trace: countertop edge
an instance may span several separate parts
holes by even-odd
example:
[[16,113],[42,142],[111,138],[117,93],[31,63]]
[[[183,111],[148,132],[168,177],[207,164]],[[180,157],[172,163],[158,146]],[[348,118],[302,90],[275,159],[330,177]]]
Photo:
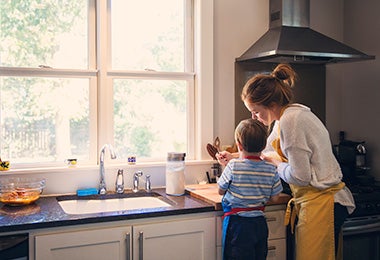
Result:
[[19,209],[0,204],[0,233],[28,231],[38,229],[89,224],[104,222],[109,222],[147,218],[151,218],[199,213],[210,212],[215,211],[214,206],[201,200],[192,197],[188,195],[178,196],[169,196],[165,194],[165,189],[154,189],[154,191],[174,202],[172,207],[158,208],[135,210],[130,210],[115,212],[107,212],[95,214],[71,215],[65,213],[59,205],[55,196],[42,197],[37,201],[31,205],[26,206],[19,208],[20,213],[16,212]]
[[[144,218],[153,218],[170,216],[222,211],[221,203],[211,199],[191,195],[188,190],[184,196],[171,196],[166,194],[164,188],[159,188],[153,190],[175,203],[171,207],[135,210],[128,210],[116,212],[104,212],[96,214],[70,215],[65,213],[58,203],[56,196],[52,196],[42,197],[37,201],[31,205],[25,206],[22,208],[14,208],[0,204],[0,233],[19,232],[27,232],[31,230],[49,228],[108,222],[143,219]],[[279,200],[275,203],[269,203],[268,206],[286,204],[291,197],[283,193]]]

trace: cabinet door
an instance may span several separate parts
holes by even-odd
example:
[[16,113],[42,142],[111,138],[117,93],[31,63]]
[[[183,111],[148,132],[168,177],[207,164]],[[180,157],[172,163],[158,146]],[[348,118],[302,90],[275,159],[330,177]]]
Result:
[[277,210],[275,211],[271,211],[265,212],[266,219],[268,224],[269,234],[269,240],[272,239],[286,238],[286,226],[284,225],[284,221],[285,211],[281,210]]
[[215,259],[216,250],[215,229],[215,217],[201,219],[165,222],[157,224],[150,224],[133,226],[133,250],[134,260],[155,260],[159,259],[172,260],[184,259],[189,260],[210,260]]
[[93,260],[100,259],[131,259],[131,227],[113,228],[89,230],[42,235],[37,235],[35,238],[35,259],[48,260],[80,260],[89,259]]

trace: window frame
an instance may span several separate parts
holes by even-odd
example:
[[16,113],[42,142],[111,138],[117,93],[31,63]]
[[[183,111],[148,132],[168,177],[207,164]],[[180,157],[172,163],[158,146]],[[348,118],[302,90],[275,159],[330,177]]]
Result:
[[[113,94],[113,88],[104,86],[112,86],[113,78],[132,78],[141,77],[145,79],[177,79],[186,80],[192,88],[188,99],[189,119],[188,152],[191,156],[187,159],[196,161],[209,159],[205,146],[213,137],[213,4],[214,0],[185,0],[188,6],[193,5],[193,8],[186,8],[186,10],[194,10],[194,13],[186,13],[194,19],[193,23],[186,22],[187,30],[191,31],[192,43],[186,56],[192,58],[185,61],[185,68],[187,72],[123,71],[110,69],[110,38],[107,34],[110,30],[110,16],[108,16],[110,0],[89,0],[89,26],[88,30],[89,44],[89,69],[72,69],[36,68],[16,68],[0,67],[0,76],[25,76],[48,77],[77,77],[90,79],[90,156],[89,164],[84,166],[91,167],[98,164],[98,152],[105,143],[113,143],[113,117],[109,117],[113,110],[112,98]],[[12,167],[11,171],[29,172],[37,169],[42,169],[52,167],[61,168],[56,161],[50,164],[42,163]],[[165,162],[155,162],[161,165]],[[108,17],[107,21],[101,18]],[[101,36],[96,38],[97,34]]]

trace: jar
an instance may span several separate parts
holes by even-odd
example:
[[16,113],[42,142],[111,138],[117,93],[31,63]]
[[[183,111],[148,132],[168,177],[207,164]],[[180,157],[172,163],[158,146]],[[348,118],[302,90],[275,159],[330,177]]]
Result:
[[167,157],[166,172],[166,194],[170,195],[179,196],[184,195],[185,193],[185,173],[184,175],[185,167],[185,158],[186,154],[184,153],[169,152]]

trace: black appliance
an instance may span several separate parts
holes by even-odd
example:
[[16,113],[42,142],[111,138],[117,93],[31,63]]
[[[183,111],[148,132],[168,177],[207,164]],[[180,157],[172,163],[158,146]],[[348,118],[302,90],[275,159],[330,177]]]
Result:
[[356,208],[351,217],[359,217],[373,215],[380,215],[380,183],[376,183],[374,177],[370,175],[370,168],[367,163],[367,151],[364,141],[353,141],[345,139],[345,132],[341,131],[339,134],[340,142],[335,148],[336,156],[340,165],[343,175],[343,180],[352,193],[355,200]]
[[343,180],[351,191],[355,200],[356,208],[354,212],[348,217],[343,226],[343,257],[345,260],[358,259],[380,259],[380,184],[376,183],[374,179],[370,174],[370,168],[367,163],[367,151],[364,141],[353,141],[345,139],[345,134],[342,130],[340,133],[340,143],[336,146],[337,158],[340,164],[343,174]]
[[0,259],[3,260],[25,260],[29,259],[28,254],[29,256],[29,242],[28,238],[29,238],[28,234],[14,234],[16,235],[12,235],[0,236]]
[[347,185],[351,186],[354,185],[367,185],[373,183],[374,179],[369,173],[370,168],[367,164],[367,151],[364,141],[359,142],[347,140],[344,139],[344,134],[342,131],[339,135],[343,136],[337,148],[337,156],[343,175],[343,181],[345,181]]
[[354,185],[350,188],[353,194],[356,206],[355,210],[345,221],[342,229],[343,231],[343,259],[347,260],[368,259],[380,259],[380,186],[374,185]]

